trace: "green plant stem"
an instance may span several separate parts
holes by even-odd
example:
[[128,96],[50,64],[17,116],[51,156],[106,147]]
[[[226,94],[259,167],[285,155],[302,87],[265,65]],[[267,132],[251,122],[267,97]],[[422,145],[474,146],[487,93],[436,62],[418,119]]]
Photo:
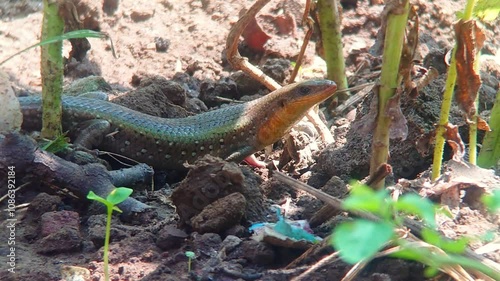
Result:
[[[452,52],[451,59],[448,71],[443,98],[440,115],[440,119],[436,131],[436,140],[433,158],[432,171],[431,177],[433,181],[441,175],[442,158],[445,142],[444,134],[449,120],[449,114],[457,75],[455,54],[456,56],[456,44]],[[468,0],[464,12],[464,20],[469,20],[472,16],[473,8],[476,0]]]
[[445,85],[445,90],[443,95],[443,99],[441,107],[440,118],[438,125],[436,129],[436,139],[433,158],[432,171],[432,180],[437,179],[440,175],[441,172],[442,158],[445,142],[444,134],[449,120],[449,114],[452,102],[453,92],[455,85],[457,73],[455,56],[456,50],[456,46],[452,52],[450,65],[449,65],[447,77]]
[[112,214],[113,210],[112,206],[107,206],[107,215],[106,230],[105,234],[104,251],[103,258],[104,270],[105,280],[108,281],[109,279],[109,266],[108,268],[109,260],[108,262],[109,248],[110,236],[111,226]]
[[[327,78],[335,82],[338,90],[348,89],[347,78],[345,72],[345,62],[343,52],[343,48],[341,28],[341,20],[338,8],[337,0],[318,0],[317,4],[320,21],[320,25],[322,36],[324,52],[325,52],[325,59],[327,66]],[[348,96],[348,93],[344,93],[343,96]]]
[[477,140],[478,124],[477,126],[478,119],[477,115],[478,107],[478,96],[476,96],[476,99],[474,103],[475,111],[476,112],[472,118],[472,122],[469,126],[469,162],[472,164],[476,165],[477,161]]
[[[409,11],[409,1],[405,1],[399,5],[405,9],[399,14],[388,13],[386,32],[384,42],[383,61],[381,73],[380,86],[378,96],[378,114],[372,144],[372,152],[370,166],[370,175],[373,175],[381,164],[387,163],[389,147],[389,135],[391,123],[391,118],[385,114],[387,102],[393,97],[401,81],[401,78],[398,72],[403,45],[407,20]],[[376,184],[375,188],[379,189],[383,187],[385,183],[383,179]]]
[[[475,110],[474,116],[472,118],[472,122],[469,127],[469,163],[476,165],[477,163],[477,143],[478,121],[478,116],[477,116],[479,108],[478,109],[479,97],[479,93],[476,93],[476,98],[474,102],[474,106]],[[482,51],[478,50],[475,56],[474,67],[474,71],[479,74],[480,66],[480,55]]]
[[[45,138],[54,139],[59,136],[62,132],[61,120],[62,116],[62,109],[61,100],[63,75],[62,43],[61,41],[46,45],[41,47],[41,67],[42,89],[42,105],[43,109],[42,118],[42,127],[41,136]],[[41,41],[63,34],[64,28],[64,21],[59,15],[59,6],[58,1],[43,0],[43,20],[41,36]]]
[[479,167],[487,168],[491,168],[496,165],[500,158],[500,91],[498,90],[495,102],[490,115],[489,125],[492,131],[486,133],[485,137],[484,137],[481,150],[479,154],[477,163]]
[[463,20],[466,21],[471,19],[473,14],[473,10],[477,0],[468,0],[465,7],[464,12]]

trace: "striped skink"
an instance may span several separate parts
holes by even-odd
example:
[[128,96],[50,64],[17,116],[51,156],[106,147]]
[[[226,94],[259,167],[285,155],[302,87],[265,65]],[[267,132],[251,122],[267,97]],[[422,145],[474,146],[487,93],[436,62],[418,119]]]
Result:
[[[336,84],[328,80],[311,80],[285,86],[261,98],[242,104],[223,108],[184,118],[170,119],[156,117],[141,113],[110,102],[95,99],[76,97],[63,97],[63,127],[66,131],[82,121],[97,119],[107,120],[109,124],[108,134],[98,146],[99,149],[117,153],[162,169],[182,169],[185,162],[191,163],[199,157],[207,154],[238,162],[278,140],[297,122],[304,116],[308,109],[333,95],[336,89]],[[41,129],[41,97],[19,97],[23,118],[23,129]]]

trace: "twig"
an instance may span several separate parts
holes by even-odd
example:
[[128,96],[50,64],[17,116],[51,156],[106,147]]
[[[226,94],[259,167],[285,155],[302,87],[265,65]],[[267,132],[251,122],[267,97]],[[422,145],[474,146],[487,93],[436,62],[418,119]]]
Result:
[[[226,43],[226,52],[228,60],[234,69],[243,71],[253,78],[260,82],[272,91],[281,88],[279,84],[256,67],[249,63],[247,59],[242,57],[237,50],[239,39],[244,29],[256,15],[270,0],[258,0],[232,27],[228,35]],[[325,143],[332,143],[334,140],[332,135],[325,124],[321,120],[317,114],[312,109],[307,112],[306,116],[311,123],[313,124]]]
[[339,253],[340,252],[336,252],[322,259],[312,266],[307,270],[300,275],[290,280],[294,281],[309,280],[308,278],[311,273],[315,271],[320,267],[334,261],[338,259]]

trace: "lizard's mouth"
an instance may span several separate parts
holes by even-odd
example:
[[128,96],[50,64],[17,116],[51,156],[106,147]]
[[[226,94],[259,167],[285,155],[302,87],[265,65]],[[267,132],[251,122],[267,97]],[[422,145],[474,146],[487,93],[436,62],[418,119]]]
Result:
[[260,127],[257,132],[259,143],[265,146],[272,144],[281,138],[285,132],[286,132],[297,122],[301,119],[311,107],[325,100],[333,95],[337,88],[335,83],[331,82],[332,83],[325,83],[314,87],[312,92],[306,95],[302,95],[289,100],[284,100],[279,108],[273,110],[265,122]]

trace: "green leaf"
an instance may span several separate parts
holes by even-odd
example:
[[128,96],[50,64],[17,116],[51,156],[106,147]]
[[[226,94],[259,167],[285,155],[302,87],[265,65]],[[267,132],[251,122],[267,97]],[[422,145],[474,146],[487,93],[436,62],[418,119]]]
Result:
[[113,209],[112,207],[113,211],[119,212],[117,213],[122,213],[123,212],[118,206],[114,205],[113,204]]
[[478,0],[474,8],[474,9],[473,13],[479,18],[484,21],[491,21],[495,20],[498,16],[500,12],[500,1],[496,0]]
[[133,190],[129,188],[123,187],[119,187],[117,188],[116,188],[112,191],[110,193],[107,197],[106,200],[111,203],[111,204],[116,205],[124,201],[125,200],[132,194]]
[[434,228],[436,227],[435,216],[435,207],[433,203],[429,199],[420,197],[419,195],[413,194],[406,194],[401,196],[399,200],[395,203],[395,208],[400,211],[410,214],[415,214],[422,218],[430,227]]
[[431,278],[435,276],[439,273],[439,268],[435,267],[428,267],[424,269],[424,276],[427,278]]
[[108,205],[109,202],[105,199],[99,196],[92,191],[89,191],[88,196],[87,194],[87,199],[97,201],[105,205]]
[[349,263],[353,264],[365,259],[370,258],[394,237],[393,225],[385,222],[375,222],[361,219],[351,222],[343,223],[335,228],[331,242],[336,249],[340,251],[340,255],[343,260]]
[[483,202],[490,212],[495,212],[499,210],[500,208],[500,189],[495,189],[492,193],[491,195],[487,194],[483,194],[481,198],[482,202]]
[[111,42],[111,48],[114,56],[116,57],[114,50],[113,43],[107,34],[103,32],[98,32],[91,30],[77,30],[68,32],[59,36],[56,36],[30,46],[12,55],[3,61],[0,62],[0,66],[14,57],[26,51],[36,47],[45,45],[69,39],[88,38],[109,38]]
[[191,259],[195,258],[195,253],[191,251],[187,251],[185,252],[186,258],[187,256],[190,260]]
[[67,148],[69,145],[66,139],[66,134],[64,134],[59,136],[54,140],[50,141],[43,146],[42,145],[42,150],[44,150],[52,153],[56,153],[61,151]]
[[403,248],[403,249],[389,255],[391,257],[409,260],[422,261],[425,257],[423,256],[418,252],[410,248]]
[[423,240],[430,244],[434,245],[438,247],[448,253],[453,253],[458,254],[462,253],[466,250],[469,240],[465,237],[461,237],[457,240],[451,240],[443,237],[436,231],[426,228],[422,229],[422,236]]
[[390,205],[388,203],[388,192],[385,190],[375,191],[368,186],[359,184],[354,184],[349,197],[345,199],[343,203],[343,207],[347,210],[361,210],[381,215],[385,215]]

